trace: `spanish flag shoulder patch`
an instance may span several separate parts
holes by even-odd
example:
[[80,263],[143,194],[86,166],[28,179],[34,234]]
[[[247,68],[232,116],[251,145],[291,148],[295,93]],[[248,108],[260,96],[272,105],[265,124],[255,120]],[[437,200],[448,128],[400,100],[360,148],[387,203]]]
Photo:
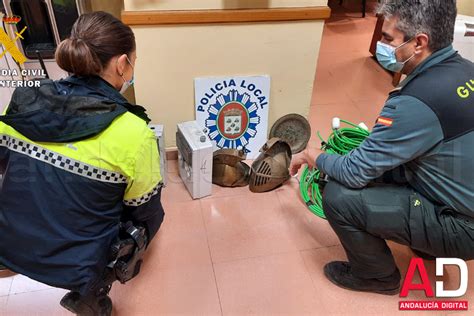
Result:
[[393,119],[388,118],[384,117],[380,117],[378,118],[376,123],[379,124],[386,126],[390,126],[389,127],[393,125]]

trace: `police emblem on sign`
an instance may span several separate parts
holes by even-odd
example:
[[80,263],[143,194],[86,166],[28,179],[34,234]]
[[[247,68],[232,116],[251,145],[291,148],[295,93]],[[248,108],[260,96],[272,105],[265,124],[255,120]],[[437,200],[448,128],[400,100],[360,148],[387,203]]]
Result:
[[227,95],[221,94],[216,98],[216,103],[210,106],[207,111],[209,116],[205,123],[209,131],[209,136],[216,144],[218,148],[227,148],[244,149],[249,142],[249,139],[254,137],[257,133],[257,126],[260,122],[260,118],[257,114],[257,107],[256,103],[251,101],[250,95],[246,93],[241,94],[236,90],[230,90]]
[[231,110],[227,110],[224,114],[224,129],[226,134],[232,135],[241,133],[242,129],[242,117],[243,111],[238,109],[233,109]]

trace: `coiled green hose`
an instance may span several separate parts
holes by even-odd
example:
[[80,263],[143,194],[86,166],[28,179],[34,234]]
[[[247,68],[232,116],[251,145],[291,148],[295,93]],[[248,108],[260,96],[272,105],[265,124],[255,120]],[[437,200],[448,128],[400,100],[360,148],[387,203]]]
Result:
[[[322,140],[322,145],[321,149],[330,154],[335,154],[344,155],[356,148],[370,135],[369,131],[348,121],[339,120],[351,127],[347,127],[338,129],[334,129],[326,142],[324,140],[318,131],[318,137]],[[326,219],[322,205],[322,194],[319,185],[320,171],[317,169],[309,169],[307,165],[301,174],[300,183],[300,193],[304,202],[313,214],[324,219]]]

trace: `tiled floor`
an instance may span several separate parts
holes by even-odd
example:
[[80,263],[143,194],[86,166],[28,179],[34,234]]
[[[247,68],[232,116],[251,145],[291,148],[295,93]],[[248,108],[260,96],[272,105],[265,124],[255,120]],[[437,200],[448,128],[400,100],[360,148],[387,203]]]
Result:
[[[293,179],[276,191],[263,194],[251,194],[247,188],[226,189],[215,186],[212,197],[193,202],[177,174],[176,162],[172,162],[169,169],[170,184],[163,193],[163,203],[167,214],[161,230],[151,245],[141,274],[126,285],[115,285],[111,293],[115,308],[115,315],[381,315],[399,315],[398,304],[399,298],[345,291],[334,286],[323,276],[322,267],[329,261],[346,258],[336,236],[327,223],[311,214],[299,199],[297,179]],[[336,6],[333,16],[326,24],[319,59],[310,118],[313,131],[319,130],[325,138],[330,130],[331,117],[337,116],[357,123],[363,121],[370,125],[375,119],[391,87],[391,77],[369,56],[368,49],[375,23],[373,13],[364,19],[360,18],[358,5],[350,8]],[[0,279],[0,315],[68,315],[57,303],[66,291],[51,288],[18,275]],[[407,247],[390,244],[401,271],[405,273],[409,260],[413,255]],[[448,269],[448,273],[444,280],[454,287],[458,282],[456,270]],[[474,302],[474,278],[471,272],[469,294],[464,298]],[[432,282],[434,279],[434,264],[429,262],[427,266]],[[422,294],[411,294],[411,299],[423,299]],[[470,270],[474,272],[474,264],[469,263]],[[345,3],[359,3],[359,1],[345,1]]]

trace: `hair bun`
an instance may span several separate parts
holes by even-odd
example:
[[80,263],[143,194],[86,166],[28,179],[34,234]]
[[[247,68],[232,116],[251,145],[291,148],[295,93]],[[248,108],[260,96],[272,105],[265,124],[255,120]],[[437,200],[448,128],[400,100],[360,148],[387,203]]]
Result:
[[86,43],[85,42],[82,38],[70,37],[72,38],[69,38],[72,42],[76,44],[82,42]]
[[80,76],[86,76],[99,75],[102,70],[102,66],[95,53],[83,39],[70,37],[61,42],[57,48],[55,57],[59,67],[68,72]]

